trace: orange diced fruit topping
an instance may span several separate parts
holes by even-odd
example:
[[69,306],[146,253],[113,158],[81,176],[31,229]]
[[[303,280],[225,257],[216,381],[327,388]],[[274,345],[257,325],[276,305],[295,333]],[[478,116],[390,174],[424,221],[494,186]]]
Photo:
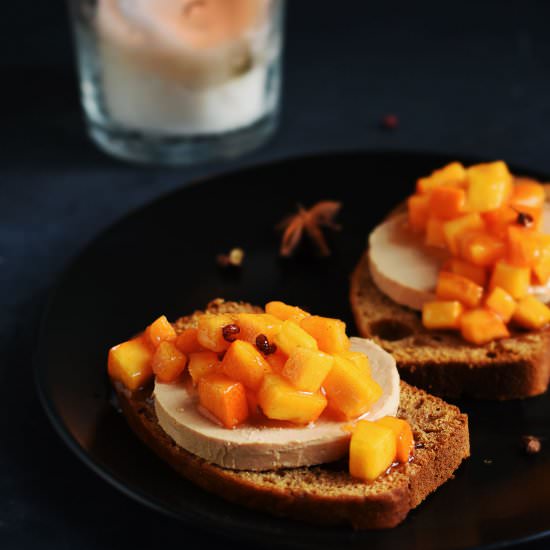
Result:
[[452,258],[446,262],[443,268],[444,271],[448,271],[467,278],[479,285],[484,287],[487,282],[487,271],[484,267],[473,264],[458,258]]
[[463,338],[467,341],[477,345],[482,345],[496,339],[505,338],[509,337],[509,331],[499,315],[488,309],[481,308],[474,309],[463,314],[461,318],[461,333]]
[[509,206],[505,205],[500,208],[482,213],[483,220],[485,221],[487,230],[494,236],[500,239],[506,239],[508,234],[508,227],[512,224],[516,223],[519,213]]
[[313,350],[306,348],[296,348],[287,361],[282,371],[282,376],[291,382],[293,386],[302,391],[315,392],[319,390],[322,384],[332,367],[334,360],[332,356],[317,350]]
[[442,271],[439,275],[436,288],[436,295],[440,300],[449,301],[460,301],[466,306],[472,308],[477,307],[481,300],[483,293],[483,287],[464,277],[450,272]]
[[504,242],[484,231],[475,230],[464,233],[458,239],[458,246],[461,257],[472,264],[484,267],[491,266],[498,260],[505,256],[506,252],[506,246]]
[[541,241],[537,232],[520,226],[511,225],[508,229],[508,259],[511,264],[522,267],[531,267],[536,264],[540,256],[541,251],[540,247]]
[[513,315],[513,321],[524,328],[536,330],[542,328],[550,322],[550,308],[533,296],[529,295],[523,298],[518,302],[517,307]]
[[527,294],[530,283],[530,269],[528,268],[514,266],[504,261],[499,261],[494,268],[490,284],[490,288],[500,287],[506,291],[515,299],[521,298]]
[[478,164],[467,169],[467,178],[468,182],[467,193],[467,208],[472,211],[477,212],[483,212],[493,210],[499,208],[504,205],[511,195],[512,189],[512,177],[505,163],[501,161],[495,161],[497,162]]
[[516,302],[512,296],[499,286],[493,288],[487,297],[485,303],[486,306],[500,316],[504,323],[508,323],[510,320],[516,308]]
[[281,329],[274,338],[274,342],[279,350],[280,350],[288,356],[298,347],[303,347],[315,350],[319,348],[318,347],[316,339],[294,322],[288,320],[283,322]]
[[199,401],[202,407],[203,407],[217,418],[226,428],[233,428],[243,422],[248,418],[248,403],[245,388],[240,382],[236,382],[221,374],[213,373],[204,376],[200,378],[198,386]]
[[464,185],[466,178],[466,171],[462,164],[458,162],[454,162],[434,171],[430,176],[423,178],[417,179],[417,193],[427,193],[442,185],[449,185],[460,186]]
[[429,216],[430,199],[429,195],[413,195],[407,199],[408,213],[408,217],[409,225],[413,231],[423,231],[426,227]]
[[429,207],[430,215],[442,219],[452,219],[460,215],[465,211],[466,195],[465,190],[459,187],[447,186],[439,186],[432,191],[430,195],[430,200]]
[[358,417],[366,412],[382,395],[382,389],[374,379],[366,376],[364,370],[350,360],[339,356],[334,356],[334,362],[332,368],[324,381],[323,386],[328,399],[331,410],[349,419]]
[[288,356],[281,351],[276,349],[275,353],[270,354],[265,356],[265,358],[274,373],[279,374],[281,373],[286,363]]
[[278,318],[283,321],[289,320],[298,324],[303,319],[309,316],[309,313],[296,306],[291,306],[279,301],[272,301],[266,304],[265,309],[266,313]]
[[221,363],[216,353],[211,351],[201,351],[189,353],[188,370],[194,385],[197,385],[200,379],[204,376],[219,371],[219,367]]
[[241,331],[236,335],[238,339],[246,341],[254,345],[257,337],[262,334],[265,335],[270,342],[280,329],[282,325],[282,321],[278,318],[270,314],[241,313],[235,316],[235,322]]
[[156,348],[162,341],[174,341],[177,335],[175,330],[164,315],[157,319],[146,329],[146,333],[152,345]]
[[363,353],[359,352],[351,351],[347,351],[337,354],[346,359],[350,360],[354,363],[359,367],[366,377],[371,377],[371,372],[370,363],[367,355]]
[[475,213],[467,214],[444,223],[443,228],[445,239],[445,241],[450,252],[456,257],[459,253],[459,237],[465,233],[472,230],[479,230],[484,229],[484,222],[478,212]]
[[246,389],[257,390],[262,382],[265,374],[271,371],[271,368],[260,352],[251,343],[240,340],[236,340],[230,345],[223,358],[221,364],[222,371],[230,378],[237,381],[242,382]]
[[153,352],[150,346],[146,340],[147,336],[143,335],[115,346],[110,349],[108,357],[108,372],[110,377],[123,383],[125,387],[131,390],[136,390],[146,384],[153,375],[151,364]]
[[529,209],[538,209],[542,208],[546,199],[545,192],[543,186],[533,181],[522,179],[520,182],[513,186],[512,193],[510,200],[510,205],[517,210],[522,211],[522,208],[526,207]]
[[316,421],[326,407],[327,401],[324,395],[320,392],[312,393],[307,393],[299,390],[294,387],[286,380],[280,376],[275,374],[266,375],[258,392],[258,400],[260,407],[265,415],[271,419],[289,421],[299,424],[306,424]]
[[361,420],[356,425],[351,436],[349,456],[349,471],[352,476],[367,481],[373,481],[388,469],[392,464],[395,458],[397,449],[397,444],[394,431],[390,428],[379,423],[366,420]]
[[445,248],[446,246],[445,236],[443,230],[443,220],[435,217],[431,216],[428,220],[426,227],[426,231],[425,242],[426,245],[441,248]]
[[224,338],[223,331],[224,327],[235,323],[230,315],[224,314],[205,314],[199,317],[198,326],[197,339],[200,345],[205,349],[219,353],[225,351],[231,343]]
[[183,330],[177,337],[175,343],[176,347],[183,353],[187,354],[202,351],[204,349],[200,344],[197,337],[198,333],[198,328],[189,328]]
[[425,327],[432,330],[451,330],[460,328],[460,318],[464,310],[463,305],[458,301],[433,301],[424,303],[422,310],[422,322]]
[[411,427],[407,421],[391,416],[387,416],[375,421],[379,425],[384,426],[389,428],[393,431],[396,438],[396,460],[399,462],[404,463],[408,462],[414,451],[414,439]]
[[540,284],[545,285],[550,279],[550,235],[539,235],[540,249],[540,253],[539,257],[533,266],[533,274],[536,281]]
[[187,356],[180,351],[173,343],[166,341],[160,343],[153,356],[152,361],[152,369],[158,380],[165,383],[174,382],[182,374],[187,364]]
[[339,353],[348,350],[350,344],[349,339],[346,334],[346,324],[341,320],[318,316],[309,316],[301,321],[300,326],[303,329],[309,334],[314,337],[320,350],[330,354],[335,353]]

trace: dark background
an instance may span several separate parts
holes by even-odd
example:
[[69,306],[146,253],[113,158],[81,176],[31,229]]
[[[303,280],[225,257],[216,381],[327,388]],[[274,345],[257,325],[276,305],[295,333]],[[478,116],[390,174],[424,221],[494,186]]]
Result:
[[[291,0],[288,15],[283,117],[279,133],[265,148],[243,159],[222,164],[172,170],[151,168],[141,169],[109,159],[97,151],[86,138],[79,107],[68,22],[63,3],[57,0],[3,2],[0,18],[0,164],[0,533],[0,548],[89,549],[193,544],[210,538],[135,504],[99,479],[65,448],[45,419],[34,392],[31,364],[38,320],[47,291],[64,266],[99,231],[129,211],[200,176],[278,158],[336,150],[418,150],[496,158],[550,174],[550,1],[517,1],[409,2],[402,0],[376,2]],[[399,127],[393,131],[381,129],[378,121],[389,112],[399,116]],[[357,179],[365,189],[376,186],[365,173]],[[528,549],[548,547],[549,542],[521,546]]]

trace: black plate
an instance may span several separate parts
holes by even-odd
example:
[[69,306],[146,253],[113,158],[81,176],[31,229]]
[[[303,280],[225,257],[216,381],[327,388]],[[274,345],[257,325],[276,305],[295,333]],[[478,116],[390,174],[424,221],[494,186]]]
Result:
[[[276,518],[233,505],[208,494],[181,479],[137,441],[111,403],[105,368],[107,348],[137,332],[161,312],[172,318],[200,307],[217,296],[261,304],[271,299],[282,299],[324,315],[343,318],[353,327],[348,301],[348,277],[365,246],[366,233],[398,202],[411,192],[414,180],[452,159],[439,156],[389,153],[332,155],[293,160],[254,168],[199,183],[176,192],[132,214],[100,236],[67,270],[55,291],[44,319],[36,365],[39,390],[48,415],[65,442],[87,465],[126,494],[164,513],[242,539],[297,544],[304,547],[397,548],[465,548],[505,543],[550,533],[550,439],[537,456],[527,456],[518,448],[522,434],[549,435],[550,401],[548,396],[504,403],[465,402],[460,404],[470,415],[472,456],[450,480],[416,510],[398,527],[390,531],[357,533],[345,528],[321,528]],[[293,260],[280,260],[277,255],[278,235],[273,229],[277,222],[296,207],[297,201],[307,206],[321,199],[342,199],[344,206],[340,219],[344,230],[330,238],[334,253],[330,259],[315,259],[308,251]],[[242,272],[224,272],[214,263],[217,254],[239,245],[247,252]]]

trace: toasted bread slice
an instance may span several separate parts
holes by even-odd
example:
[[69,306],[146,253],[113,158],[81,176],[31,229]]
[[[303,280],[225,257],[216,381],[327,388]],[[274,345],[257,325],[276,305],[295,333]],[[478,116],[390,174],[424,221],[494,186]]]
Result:
[[397,304],[382,293],[373,282],[369,270],[367,253],[360,260],[351,277],[350,299],[358,331],[362,337],[372,338],[395,357],[402,378],[408,382],[440,396],[456,398],[462,396],[500,400],[526,397],[540,394],[546,391],[550,380],[550,331],[516,332],[509,338],[492,342],[482,346],[473,345],[464,341],[458,333],[428,330],[422,325],[420,313]]
[[[462,461],[469,456],[469,437],[467,416],[461,413],[458,408],[402,382],[399,415],[411,424],[417,446],[414,458],[411,462],[396,467],[372,483],[364,483],[349,476],[346,461],[319,466],[263,472],[241,471],[225,469],[207,462],[176,445],[158,424],[152,400],[143,392],[131,394],[120,383],[114,383],[121,408],[131,427],[144,443],[181,475],[208,491],[228,500],[244,506],[282,516],[318,524],[348,524],[357,529],[388,528],[398,524],[433,491],[451,477]],[[259,311],[252,306],[217,300],[208,306],[209,312]],[[195,324],[200,311],[190,316],[179,319],[175,324],[177,332]]]

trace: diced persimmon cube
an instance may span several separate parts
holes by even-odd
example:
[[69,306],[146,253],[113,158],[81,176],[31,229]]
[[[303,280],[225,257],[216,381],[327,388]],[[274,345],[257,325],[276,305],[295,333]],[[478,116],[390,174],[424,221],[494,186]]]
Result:
[[175,343],[176,347],[183,353],[188,354],[197,352],[205,350],[198,341],[198,328],[189,328],[183,330],[177,337]]
[[531,267],[535,265],[540,257],[541,253],[541,240],[538,233],[530,229],[514,225],[511,225],[508,229],[508,259],[511,264],[522,267]]
[[194,385],[197,385],[199,381],[203,376],[220,371],[220,365],[221,363],[216,353],[211,351],[201,351],[189,353],[188,370]]
[[483,212],[493,210],[501,207],[508,201],[512,191],[512,177],[506,164],[500,160],[495,162],[479,164],[472,166],[467,169],[467,178],[468,182],[467,191],[467,208],[472,211],[477,212]]
[[466,232],[473,230],[479,230],[484,229],[484,223],[479,213],[476,212],[465,215],[446,222],[443,224],[443,230],[447,247],[454,256],[457,256],[459,252],[459,237]]
[[332,368],[325,380],[323,385],[331,410],[348,419],[355,418],[365,413],[382,395],[382,390],[378,383],[370,377],[366,376],[364,370],[350,360],[337,355],[336,354]]
[[490,283],[490,288],[500,287],[506,291],[516,300],[526,295],[530,284],[530,268],[514,266],[505,261],[500,260],[494,267]]
[[477,345],[482,345],[497,339],[509,337],[509,332],[506,326],[500,317],[494,311],[483,308],[478,308],[464,313],[461,318],[461,333],[463,338],[467,341]]
[[505,205],[500,208],[482,213],[482,217],[485,222],[487,230],[494,236],[503,240],[507,238],[509,225],[516,223],[518,216],[518,212],[516,211],[508,205]]
[[246,388],[256,391],[259,387],[266,373],[270,372],[271,368],[265,359],[255,346],[242,340],[236,340],[230,346],[222,359],[221,366],[223,373],[232,379],[243,383]]
[[459,301],[469,308],[477,307],[481,301],[483,294],[483,288],[467,278],[450,272],[441,271],[437,280],[436,295],[438,299],[446,301]]
[[309,334],[314,337],[320,350],[330,354],[335,353],[339,353],[348,350],[350,344],[349,339],[346,334],[346,324],[341,320],[318,316],[309,316],[301,321],[300,326],[303,329]]
[[223,333],[223,327],[234,323],[233,317],[226,314],[205,314],[200,316],[198,323],[197,339],[200,345],[205,349],[219,353],[225,351],[231,343],[225,339]]
[[506,255],[506,244],[500,240],[485,231],[475,230],[466,232],[458,237],[458,246],[460,256],[465,260],[475,265],[486,267],[491,266],[498,260],[502,258]]
[[272,301],[266,304],[265,309],[266,313],[271,315],[283,321],[289,320],[299,324],[301,320],[309,316],[311,314],[296,306],[292,306],[280,301]]
[[510,320],[516,308],[516,302],[510,294],[500,287],[496,286],[491,290],[486,299],[485,302],[486,307],[490,309],[499,315],[504,323],[508,323]]
[[429,194],[423,195],[412,195],[407,201],[409,226],[414,231],[420,232],[425,230],[429,216],[430,198]]
[[156,347],[163,341],[174,341],[177,336],[176,331],[164,315],[158,318],[150,325],[146,328],[146,334],[153,346]]
[[464,189],[457,187],[443,185],[434,189],[430,194],[429,214],[438,218],[448,220],[459,216],[464,213],[466,201],[466,193]]
[[525,207],[529,209],[541,209],[544,205],[546,198],[544,187],[535,181],[524,178],[518,178],[516,183],[513,187],[510,199],[510,206],[520,211]]
[[217,418],[226,428],[233,428],[246,420],[249,414],[246,392],[243,384],[230,379],[222,374],[213,373],[204,376],[200,378],[198,386],[199,401],[202,407],[203,407]]
[[452,330],[460,328],[460,318],[464,311],[463,305],[458,301],[433,301],[424,303],[422,310],[422,321],[424,326],[431,330]]
[[436,217],[430,216],[427,223],[426,228],[425,243],[426,245],[441,248],[445,248],[446,246],[445,236],[443,230],[443,225],[444,221]]
[[443,271],[448,271],[467,278],[479,285],[483,287],[486,285],[488,277],[486,268],[479,266],[458,258],[452,258],[447,261],[443,267]]
[[283,322],[281,329],[274,338],[274,342],[280,351],[281,351],[288,356],[298,347],[304,347],[315,350],[319,348],[318,347],[316,339],[294,322],[288,320]]
[[539,257],[533,266],[533,274],[536,282],[542,285],[547,284],[550,279],[550,235],[539,234],[539,247],[540,253]]
[[414,451],[414,439],[411,427],[407,421],[391,416],[386,416],[376,421],[376,424],[389,428],[393,431],[396,438],[396,460],[399,462],[404,463],[408,462]]
[[532,295],[528,295],[521,299],[518,303],[513,316],[513,321],[519,325],[528,329],[537,330],[548,324],[550,321],[550,308]]
[[426,193],[442,185],[446,185],[463,186],[466,181],[466,171],[462,164],[458,162],[454,162],[434,171],[430,176],[418,179],[417,182],[417,193]]
[[260,313],[243,313],[235,315],[235,322],[240,330],[236,337],[255,345],[257,336],[264,334],[270,343],[282,326],[282,321],[278,318],[270,314]]
[[108,357],[108,372],[111,378],[119,381],[127,388],[131,390],[136,390],[144,385],[152,378],[153,374],[151,363],[153,356],[153,352],[148,341],[149,339],[147,335],[142,335],[133,339],[120,344],[111,348]]
[[288,356],[277,348],[276,352],[265,356],[265,358],[274,373],[279,374],[281,373],[287,360],[288,360]]
[[373,481],[386,471],[392,464],[396,456],[397,446],[396,439],[394,431],[390,428],[378,423],[365,420],[361,420],[356,425],[351,436],[349,456],[349,468],[351,476],[367,481]]
[[363,353],[359,352],[351,351],[348,351],[337,354],[345,359],[350,360],[358,366],[364,374],[364,376],[371,377],[371,371],[370,362],[367,355]]
[[187,364],[187,356],[183,353],[171,342],[165,341],[160,343],[155,352],[152,359],[152,369],[156,377],[159,381],[168,383],[173,382],[182,374]]
[[289,421],[298,424],[306,424],[316,421],[326,407],[327,401],[325,397],[321,392],[311,393],[301,391],[292,386],[289,382],[280,376],[275,374],[266,375],[258,392],[258,400],[260,407],[265,415],[271,419]]
[[533,267],[533,274],[537,283],[541,285],[546,285],[550,280],[550,255],[542,255]]
[[334,361],[333,357],[320,351],[297,347],[287,360],[282,371],[282,376],[291,382],[293,386],[300,390],[310,392],[317,392],[331,369]]

